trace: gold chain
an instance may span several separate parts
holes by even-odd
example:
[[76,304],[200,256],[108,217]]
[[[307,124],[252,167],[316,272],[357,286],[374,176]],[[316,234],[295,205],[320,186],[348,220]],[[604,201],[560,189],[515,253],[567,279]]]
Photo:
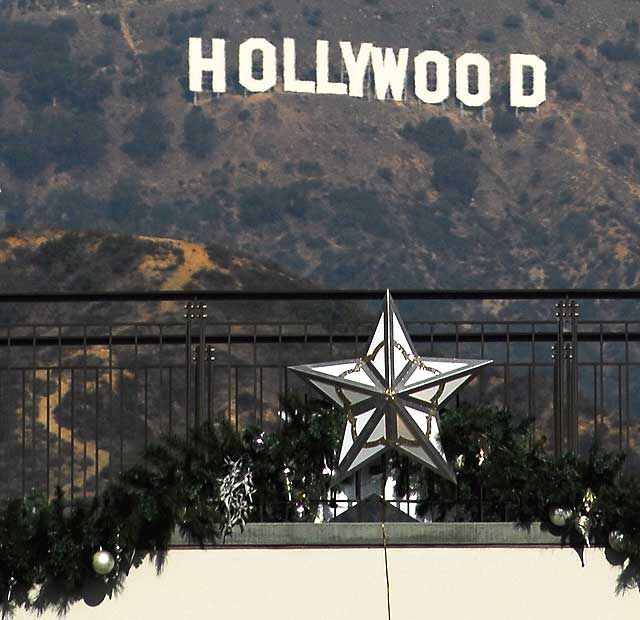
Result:
[[[341,388],[337,387],[336,392],[342,402],[350,427],[352,440],[354,444],[358,438],[356,419],[351,410],[352,403]],[[419,446],[419,441],[400,437],[393,441],[383,436],[375,440],[363,443],[366,448],[382,445],[387,447],[412,446]],[[394,340],[394,347],[400,351],[406,361],[419,368],[437,375],[442,373],[438,369],[425,365],[421,358],[408,353],[398,342]],[[379,343],[371,353],[359,359],[353,367],[342,372],[339,376],[343,378],[350,374],[358,372],[368,363],[373,361],[384,345],[384,341]],[[426,438],[430,437],[432,419],[437,410],[439,398],[444,390],[444,384],[440,384],[436,393],[428,404],[429,411],[425,413],[427,423]]]

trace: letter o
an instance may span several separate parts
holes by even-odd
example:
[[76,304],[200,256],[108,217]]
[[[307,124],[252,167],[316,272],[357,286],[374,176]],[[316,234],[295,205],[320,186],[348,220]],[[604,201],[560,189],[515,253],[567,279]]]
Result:
[[[465,53],[456,60],[456,97],[465,105],[472,107],[480,107],[490,100],[491,94],[491,87],[490,66],[489,61],[480,54],[474,53]],[[476,65],[478,73],[478,92],[473,94],[469,92],[469,68]]]
[[[276,47],[264,38],[250,38],[243,42],[239,47],[239,83],[250,92],[264,92],[276,86],[277,81]],[[253,76],[253,55],[255,51],[260,51],[262,55],[263,71],[262,78],[258,79]]]

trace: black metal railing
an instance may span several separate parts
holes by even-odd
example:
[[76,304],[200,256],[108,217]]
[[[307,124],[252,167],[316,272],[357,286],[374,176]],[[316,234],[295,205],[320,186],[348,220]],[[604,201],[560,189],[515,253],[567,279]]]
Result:
[[[24,294],[0,294],[0,309],[11,308],[10,319],[0,326],[0,497],[22,495],[34,488],[50,494],[58,483],[71,495],[92,495],[109,477],[140,459],[145,445],[167,431],[183,434],[202,421],[226,417],[238,428],[255,423],[271,429],[280,422],[279,395],[290,390],[306,392],[305,386],[286,369],[289,365],[359,357],[371,333],[383,291],[360,290],[346,291],[307,290],[303,291],[198,291]],[[640,292],[634,291],[563,290],[443,291],[392,291],[420,355],[494,359],[494,363],[467,386],[458,399],[508,406],[518,416],[536,416],[535,433],[547,437],[549,450],[586,452],[595,438],[609,448],[627,451],[630,465],[638,467],[640,430],[635,404],[640,397]],[[117,320],[110,320],[110,307],[118,307]],[[122,320],[123,303],[131,320]],[[294,312],[296,305],[307,304],[304,310]],[[55,318],[38,321],[41,313]]]

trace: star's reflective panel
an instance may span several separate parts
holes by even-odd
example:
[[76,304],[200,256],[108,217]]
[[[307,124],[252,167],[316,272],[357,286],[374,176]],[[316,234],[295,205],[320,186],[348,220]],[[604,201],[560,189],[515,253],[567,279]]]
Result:
[[456,482],[455,473],[447,461],[440,440],[440,422],[438,410],[452,395],[472,379],[482,367],[490,364],[492,360],[475,360],[419,357],[391,296],[387,290],[382,311],[363,357],[356,359],[291,367],[292,370],[346,411],[347,419],[337,469],[333,481],[334,485],[388,450],[397,449],[452,482]]

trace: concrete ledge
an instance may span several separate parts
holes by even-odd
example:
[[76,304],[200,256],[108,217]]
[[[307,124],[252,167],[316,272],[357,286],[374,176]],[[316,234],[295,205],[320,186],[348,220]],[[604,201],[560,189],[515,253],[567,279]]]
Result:
[[[534,522],[527,530],[515,523],[385,523],[387,546],[504,546],[562,546],[561,537],[548,531],[547,526]],[[300,523],[253,523],[247,525],[244,532],[236,531],[223,542],[206,546],[229,547],[351,547],[355,546],[376,547],[383,546],[382,528],[380,523],[328,523],[322,524]],[[176,532],[172,540],[172,547],[194,547]]]

